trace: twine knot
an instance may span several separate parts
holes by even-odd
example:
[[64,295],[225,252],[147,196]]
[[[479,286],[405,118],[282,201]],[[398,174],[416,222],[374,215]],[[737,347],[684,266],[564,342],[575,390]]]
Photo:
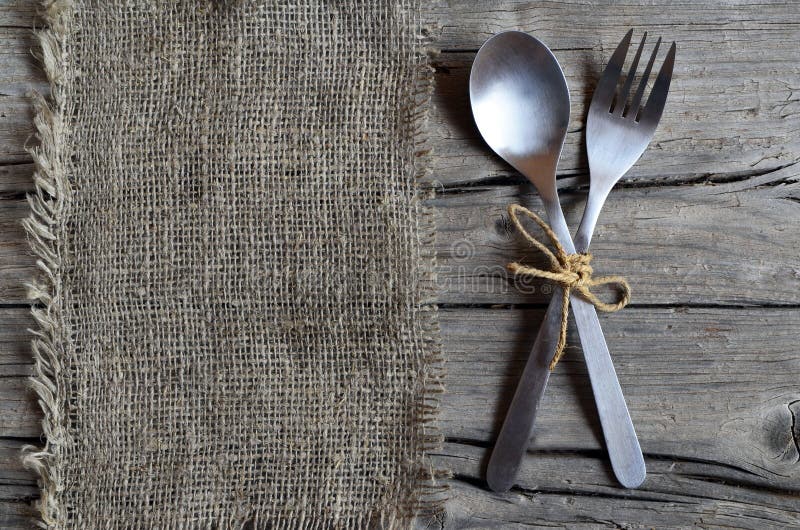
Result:
[[574,286],[583,285],[592,280],[593,269],[590,264],[592,258],[591,254],[585,253],[577,253],[575,254],[567,254],[565,261],[566,266],[563,272],[569,278],[566,280]]
[[[630,300],[630,286],[622,276],[593,277],[593,269],[591,265],[592,255],[588,253],[566,253],[557,236],[546,222],[533,212],[519,205],[513,204],[508,207],[509,217],[519,233],[531,244],[548,257],[550,264],[550,270],[540,269],[513,262],[506,267],[515,274],[546,279],[556,282],[562,287],[561,324],[559,339],[555,353],[548,368],[552,371],[563,355],[566,341],[570,293],[574,291],[598,309],[605,312],[615,312],[626,306]],[[555,254],[532,235],[520,222],[518,213],[522,213],[537,223],[549,238],[555,250]],[[615,303],[602,302],[590,289],[602,285],[616,285],[621,293]]]

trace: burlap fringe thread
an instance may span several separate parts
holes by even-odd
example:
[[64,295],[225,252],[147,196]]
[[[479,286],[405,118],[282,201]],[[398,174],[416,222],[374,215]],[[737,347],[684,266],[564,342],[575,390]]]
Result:
[[39,94],[33,94],[34,122],[40,146],[29,149],[35,164],[35,192],[28,197],[32,213],[29,218],[23,221],[33,251],[37,257],[37,266],[42,272],[42,283],[28,284],[28,298],[41,304],[41,308],[32,308],[32,314],[40,329],[31,331],[34,335],[32,346],[36,367],[31,382],[44,413],[43,430],[46,440],[44,448],[25,447],[23,460],[26,466],[39,474],[41,485],[41,497],[38,504],[42,519],[40,526],[54,526],[63,520],[58,495],[63,486],[60,471],[61,450],[66,438],[64,411],[65,389],[58,388],[55,382],[61,367],[60,362],[69,333],[65,328],[62,316],[62,292],[60,280],[63,253],[59,232],[72,193],[66,175],[66,157],[65,148],[67,132],[62,116],[67,115],[63,91],[66,82],[63,46],[67,32],[72,4],[71,0],[51,0],[44,2],[42,17],[49,28],[37,33],[41,49],[41,60],[51,88],[51,101],[47,101]]
[[[444,439],[438,424],[440,397],[444,392],[444,381],[446,374],[440,341],[440,330],[438,316],[436,277],[436,256],[435,245],[436,233],[435,210],[425,202],[435,197],[435,191],[432,187],[427,195],[421,195],[417,201],[419,225],[422,270],[423,276],[420,280],[427,284],[425,299],[420,301],[420,305],[427,308],[423,322],[425,351],[436,352],[426,357],[422,376],[424,397],[420,409],[415,411],[414,421],[422,429],[423,457],[416,475],[416,496],[419,500],[408,513],[418,516],[433,516],[442,512],[450,485],[444,481],[453,475],[449,469],[435,467],[430,457],[431,454],[441,450]],[[409,117],[412,136],[415,140],[414,151],[409,154],[415,162],[415,178],[419,181],[431,172],[432,149],[428,132],[429,109],[434,89],[434,69],[429,62],[429,57],[440,53],[432,46],[431,31],[425,27],[421,18],[416,25],[419,29],[416,76],[414,84],[414,99],[405,113]]]
[[[553,370],[563,355],[566,342],[570,295],[573,291],[603,312],[615,312],[625,307],[630,301],[631,292],[628,282],[620,276],[593,277],[593,269],[590,264],[592,259],[591,253],[566,253],[558,238],[547,223],[533,212],[517,204],[510,204],[508,208],[508,214],[518,232],[532,245],[545,255],[550,263],[551,270],[540,269],[513,262],[506,267],[513,273],[531,277],[547,279],[555,282],[562,287],[561,320],[559,338],[554,355],[548,369]],[[521,213],[536,222],[549,238],[555,250],[554,254],[521,224],[517,213]],[[614,303],[602,302],[590,289],[601,285],[618,285],[620,292],[619,300]]]
[[[68,84],[64,46],[68,34],[73,5],[72,0],[43,0],[41,17],[48,28],[36,33],[41,47],[41,61],[50,84],[50,102],[38,93],[31,94],[35,112],[34,122],[40,146],[28,149],[35,162],[35,191],[28,196],[32,214],[22,222],[42,275],[41,283],[28,283],[28,298],[39,305],[31,310],[39,328],[33,331],[32,349],[35,361],[35,375],[30,379],[44,414],[43,431],[46,438],[44,447],[27,446],[23,448],[23,463],[40,477],[41,497],[38,503],[42,527],[60,527],[65,520],[59,496],[64,487],[61,472],[62,449],[68,439],[65,414],[66,390],[56,384],[61,367],[60,360],[71,337],[62,315],[63,303],[60,271],[64,254],[60,233],[72,193],[67,176],[67,142],[69,131],[62,118],[70,114],[63,90]],[[426,370],[422,375],[425,403],[414,412],[415,420],[420,426],[424,455],[415,477],[416,497],[420,499],[416,506],[399,507],[404,514],[430,515],[441,511],[448,487],[442,480],[452,475],[449,470],[434,468],[429,455],[440,448],[443,438],[436,423],[445,373],[441,352],[435,295],[435,221],[433,209],[419,201],[421,245],[425,250],[422,282],[429,284],[428,294],[422,303],[427,307],[423,339],[436,353],[425,359]],[[417,179],[429,173],[431,151],[428,145],[426,130],[429,103],[433,89],[433,70],[428,63],[428,55],[435,52],[430,46],[430,40],[421,33],[419,37],[420,43],[418,77],[415,83],[415,98],[406,111],[416,142],[413,154]],[[384,527],[395,528],[398,520],[382,520]]]

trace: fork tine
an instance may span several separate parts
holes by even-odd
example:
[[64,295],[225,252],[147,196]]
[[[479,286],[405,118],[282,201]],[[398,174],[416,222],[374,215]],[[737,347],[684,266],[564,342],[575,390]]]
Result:
[[642,110],[639,122],[648,125],[655,127],[660,119],[664,109],[668,93],[672,75],[676,50],[676,44],[673,42],[662,66],[660,70],[646,104]]
[[648,33],[645,32],[632,62],[625,82],[622,89],[617,96],[616,102],[613,113],[617,116],[622,116],[625,109],[627,101],[638,64],[646,39]]
[[633,30],[631,29],[622,40],[611,57],[599,81],[594,93],[590,107],[597,105],[604,111],[610,110],[612,105],[616,87],[618,82],[623,64],[628,50],[632,35]]
[[640,105],[651,71],[653,65],[661,42],[660,36],[657,41],[642,77],[636,93],[630,106],[627,115],[632,111],[635,119],[638,114]]

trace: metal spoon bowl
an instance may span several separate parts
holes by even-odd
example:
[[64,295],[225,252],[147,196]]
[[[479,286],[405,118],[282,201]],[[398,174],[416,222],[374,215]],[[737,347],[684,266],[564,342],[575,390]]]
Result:
[[472,67],[470,79],[470,95],[474,119],[483,138],[494,151],[532,182],[545,200],[556,200],[555,187],[556,168],[568,127],[570,108],[569,92],[562,70],[550,50],[539,40],[525,33],[509,31],[492,36],[479,50]]

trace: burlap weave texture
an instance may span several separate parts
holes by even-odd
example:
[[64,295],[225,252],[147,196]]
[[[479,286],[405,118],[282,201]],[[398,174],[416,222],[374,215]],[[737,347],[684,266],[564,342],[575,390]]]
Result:
[[439,369],[436,318],[433,302],[432,223],[415,182],[422,165],[421,128],[427,84],[416,0],[386,1],[62,1],[45,3],[50,29],[42,35],[43,59],[52,84],[52,100],[38,102],[37,189],[27,227],[46,279],[31,290],[44,306],[34,312],[41,325],[34,347],[39,367],[35,383],[45,414],[46,448],[29,454],[26,460],[42,474],[42,520],[55,528],[228,528],[251,524],[259,528],[354,528],[406,526],[425,493],[425,452],[435,440],[430,424]]

